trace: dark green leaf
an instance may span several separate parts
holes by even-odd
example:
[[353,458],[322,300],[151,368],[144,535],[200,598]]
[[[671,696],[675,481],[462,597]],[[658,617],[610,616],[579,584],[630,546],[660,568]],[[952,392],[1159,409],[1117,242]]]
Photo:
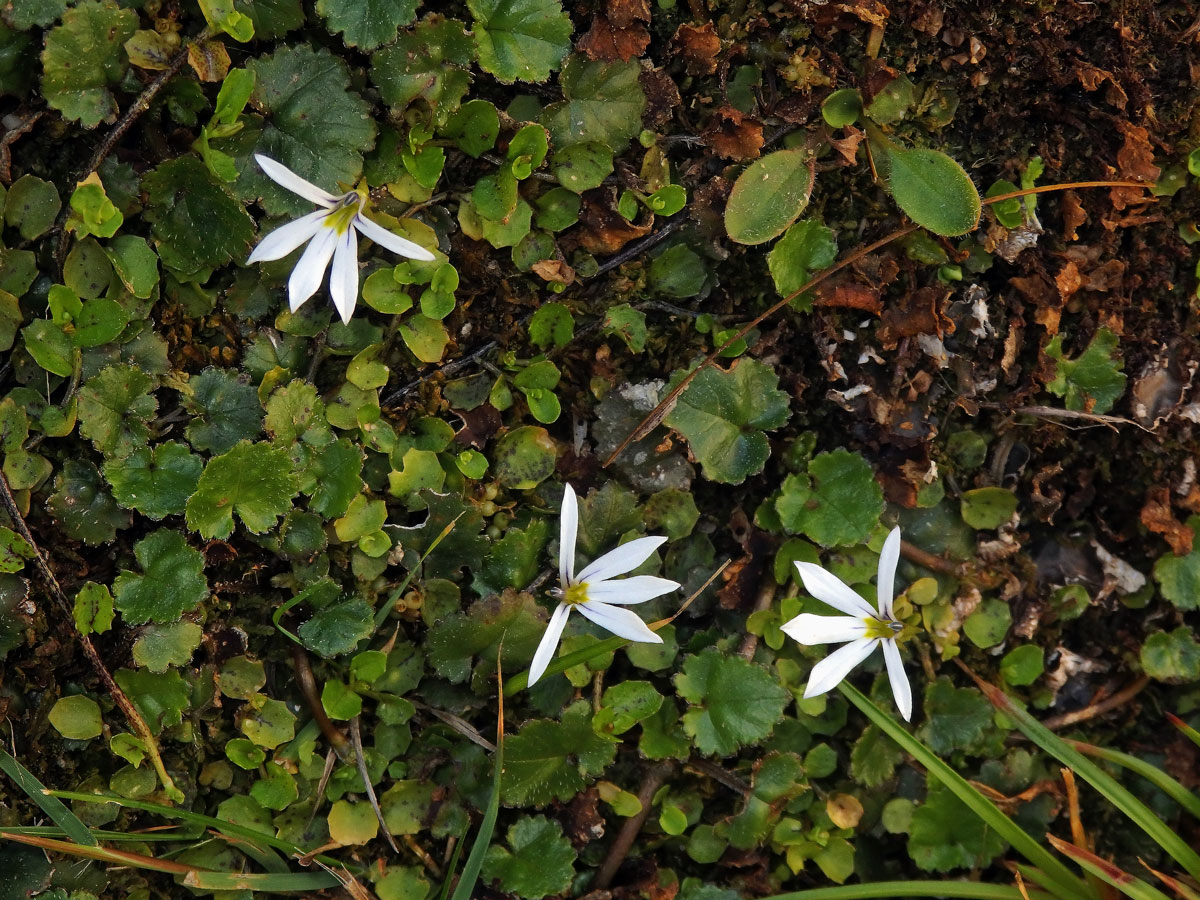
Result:
[[1123,363],[1117,353],[1118,337],[1106,327],[1100,327],[1083,353],[1073,359],[1068,359],[1062,349],[1062,335],[1056,335],[1045,348],[1046,355],[1057,362],[1054,378],[1045,385],[1050,392],[1064,399],[1066,407],[1071,410],[1087,412],[1099,415],[1108,413],[1124,391],[1127,378],[1122,372]]
[[187,499],[195,491],[203,466],[201,459],[179,442],[163,442],[153,449],[141,448],[126,457],[109,460],[104,466],[104,474],[112,488],[115,499],[124,507],[136,510],[157,521],[167,515],[183,513]]
[[444,122],[457,108],[470,83],[471,76],[466,69],[474,55],[471,39],[461,21],[430,16],[400,35],[396,43],[371,55],[371,78],[378,86],[385,102],[402,110],[419,97],[424,98],[433,109],[437,121]]
[[57,521],[67,537],[93,545],[109,542],[115,538],[117,529],[130,526],[130,515],[120,509],[103,486],[99,472],[93,464],[84,460],[67,459],[55,480],[55,491],[47,501],[47,508]]
[[566,803],[586,786],[589,776],[600,775],[616,756],[616,739],[599,736],[592,727],[589,703],[580,700],[566,709],[559,720],[536,720],[528,723],[516,734],[506,740],[502,795],[505,805],[542,806],[555,799]]
[[63,14],[62,23],[48,33],[42,59],[44,68],[43,91],[50,106],[62,112],[65,117],[91,129],[102,121],[115,121],[117,104],[110,90],[124,75],[127,65],[123,44],[137,30],[138,16],[133,10],[120,8],[114,0],[85,0]]
[[210,460],[201,476],[196,490],[186,505],[187,526],[207,538],[226,538],[233,532],[235,511],[249,532],[260,534],[275,526],[279,518],[290,509],[292,499],[298,491],[298,482],[286,451],[266,444],[242,441],[226,453]]
[[700,653],[686,658],[682,672],[674,677],[677,693],[691,705],[683,717],[684,728],[701,753],[729,756],[744,746],[756,744],[769,736],[792,697],[768,671],[735,655],[726,655],[712,647]]
[[177,620],[181,614],[194,608],[208,596],[208,585],[203,573],[204,557],[200,552],[191,548],[179,532],[164,529],[153,532],[135,545],[134,553],[143,574],[123,570],[113,584],[114,605],[128,624],[138,624],[150,621],[162,623]]
[[195,418],[188,426],[185,436],[195,449],[216,454],[228,452],[240,439],[252,440],[262,432],[263,410],[256,390],[245,375],[239,376],[221,369],[207,368],[188,382],[188,390],[184,395],[184,405]]
[[360,641],[370,636],[374,630],[373,610],[362,598],[353,598],[322,609],[300,626],[297,633],[306,646],[315,653],[325,657],[339,656],[353,651]]
[[368,51],[395,39],[399,28],[413,22],[419,0],[340,0],[317,0],[316,11],[325,17],[327,24],[332,31],[342,34],[346,45]]
[[550,131],[554,145],[562,147],[580,142],[595,141],[605,144],[615,152],[623,151],[629,139],[641,132],[646,97],[639,81],[640,66],[636,61],[622,62],[592,62],[579,55],[574,55],[566,62],[558,82],[566,100],[547,107],[541,121]]
[[545,896],[563,894],[571,885],[577,855],[558,822],[543,816],[523,816],[510,827],[507,834],[507,847],[496,845],[489,847],[483,863],[482,876],[486,882],[498,882],[501,890],[532,900],[539,900]]
[[505,84],[516,80],[538,82],[545,81],[571,48],[572,23],[557,0],[468,0],[468,6],[475,20],[473,33],[481,67]]

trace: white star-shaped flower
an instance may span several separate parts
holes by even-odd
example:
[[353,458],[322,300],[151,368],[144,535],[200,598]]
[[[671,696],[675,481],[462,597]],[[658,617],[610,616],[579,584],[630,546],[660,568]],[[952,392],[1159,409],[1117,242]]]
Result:
[[569,483],[565,488],[560,515],[560,586],[551,592],[560,599],[531,663],[528,678],[529,687],[539,680],[554,655],[571,610],[575,608],[588,619],[620,637],[637,642],[662,643],[662,639],[633,612],[619,607],[644,602],[680,588],[680,583],[659,577],[642,575],[620,579],[616,577],[638,568],[659,546],[666,542],[667,537],[644,537],[630,541],[599,557],[575,574],[575,550],[578,528],[578,507],[575,493]]
[[818,565],[798,561],[796,565],[806,590],[814,597],[847,615],[843,616],[822,616],[806,613],[797,616],[782,626],[784,632],[803,645],[847,642],[813,667],[804,695],[806,699],[826,693],[843,680],[852,669],[868,657],[877,645],[882,647],[889,679],[898,710],[906,721],[911,719],[912,693],[896,642],[905,625],[895,619],[893,608],[893,583],[900,550],[900,531],[898,527],[890,532],[881,551],[877,577],[877,608],[873,608],[866,600],[835,576]]
[[278,260],[307,242],[308,246],[296,264],[288,283],[290,307],[293,313],[319,289],[332,259],[332,270],[329,287],[331,298],[344,323],[349,322],[357,301],[359,277],[357,251],[357,232],[398,255],[422,261],[434,261],[434,255],[420,245],[393,234],[363,214],[367,196],[364,190],[353,190],[338,197],[317,187],[279,163],[263,155],[255,154],[255,158],[264,172],[278,184],[321,207],[317,210],[277,229],[261,240],[249,257],[248,263]]

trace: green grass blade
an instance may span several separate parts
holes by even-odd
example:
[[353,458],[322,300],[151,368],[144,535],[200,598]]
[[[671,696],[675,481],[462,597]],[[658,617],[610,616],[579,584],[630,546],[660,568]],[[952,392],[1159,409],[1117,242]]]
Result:
[[47,789],[39,780],[14,757],[0,748],[0,769],[11,778],[24,793],[76,844],[95,847],[99,844],[91,831],[73,812]]
[[[95,840],[114,843],[125,842],[147,843],[160,842],[178,842],[194,841],[203,833],[203,829],[144,832],[123,832],[95,829],[91,832]],[[40,836],[61,839],[68,836],[64,830],[55,826],[3,826],[4,834]]]
[[1185,736],[1200,748],[1200,732],[1193,728],[1175,714],[1167,713],[1168,720]]
[[192,871],[182,879],[183,886],[204,890],[244,890],[268,892],[311,891],[342,886],[342,882],[330,872],[279,873],[251,874],[199,871]]
[[459,862],[469,829],[469,821],[456,842],[450,861],[445,870],[446,877],[438,894],[438,900],[449,900],[450,891],[453,881],[453,875],[457,871]]
[[193,867],[167,860],[108,848],[98,845],[84,845],[37,836],[18,834],[0,828],[0,837],[49,851],[98,861],[122,867],[131,867],[174,874],[187,874],[195,871]]
[[497,681],[500,686],[499,693],[498,716],[492,792],[482,820],[458,883],[452,896],[452,900],[471,900],[483,863],[485,854],[490,844],[497,820],[500,802],[504,747],[504,711],[503,707],[504,689],[498,653],[497,664]]
[[1135,756],[1107,748],[1068,739],[1068,744],[1086,755],[1106,760],[1134,772],[1152,783],[1194,816],[1200,818],[1200,798],[1161,769]]
[[[814,889],[775,895],[764,900],[869,900],[873,898],[892,898],[907,897],[930,898],[950,898],[954,900],[1025,900],[1020,889],[1014,886],[947,880],[912,880],[849,885]],[[1027,895],[1032,900],[1050,900],[1051,895],[1031,889]]]
[[1089,898],[1090,893],[1085,883],[1066,866],[947,764],[864,695],[845,681],[838,685],[843,694],[875,724],[926,768],[929,773],[942,783],[1014,849],[1040,870],[1038,882],[1062,897]]
[[1113,887],[1132,900],[1171,900],[1167,896],[1146,882],[1125,872],[1117,866],[1088,851],[1073,844],[1048,835],[1048,839],[1057,850],[1077,862],[1085,871]]
[[1193,849],[1149,808],[1118,782],[1080,752],[1048,729],[1011,699],[1006,693],[976,677],[976,683],[996,708],[1010,719],[1019,730],[1036,745],[1068,767],[1099,791],[1108,800],[1139,826],[1187,872],[1194,878],[1200,878],[1200,855]]
[[[611,637],[551,660],[542,677],[560,673],[571,667],[585,663],[595,657],[614,652],[631,643],[625,639],[617,637]],[[504,685],[505,693],[510,695],[527,688],[528,671],[512,676]]]

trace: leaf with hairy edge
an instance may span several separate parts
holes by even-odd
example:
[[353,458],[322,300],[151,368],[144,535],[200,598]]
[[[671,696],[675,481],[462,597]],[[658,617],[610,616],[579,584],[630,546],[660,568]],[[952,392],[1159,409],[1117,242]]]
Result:
[[443,124],[458,107],[470,83],[471,77],[467,69],[473,57],[472,41],[461,21],[430,16],[401,34],[397,42],[371,56],[371,78],[378,87],[385,102],[401,111],[418,98],[423,98],[433,110],[436,123]]
[[564,66],[558,81],[566,100],[547,107],[542,117],[542,124],[550,131],[555,146],[560,147],[591,141],[603,143],[615,152],[623,150],[630,139],[641,131],[646,97],[639,80],[641,68],[637,62],[593,62],[575,54]]
[[62,23],[48,33],[42,57],[44,72],[42,87],[47,103],[68,119],[78,121],[85,127],[92,128],[102,122],[114,122],[118,104],[109,88],[120,82],[129,64],[123,45],[138,28],[138,16],[133,10],[120,8],[114,0],[86,0],[63,14]]
[[577,854],[557,821],[541,816],[526,816],[517,820],[507,831],[506,846],[492,845],[488,850],[483,863],[482,876],[485,882],[497,881],[503,891],[531,900],[564,893],[571,886]]
[[241,439],[253,440],[262,432],[263,411],[256,389],[245,375],[239,376],[221,369],[210,368],[191,378],[184,396],[184,403],[189,412],[196,417],[187,427],[186,437],[195,449],[218,454],[227,452]]
[[544,82],[571,48],[572,23],[557,0],[467,0],[475,22],[473,33],[481,67],[506,85],[515,81]]
[[981,211],[981,199],[970,178],[960,165],[944,153],[932,150],[905,150],[890,147],[887,154],[890,165],[889,186],[897,205],[918,225],[942,236],[958,236],[973,230],[978,225]]
[[249,532],[260,534],[275,526],[278,521],[291,507],[291,501],[298,491],[298,481],[286,450],[272,447],[267,444],[242,441],[226,453],[210,460],[201,476],[195,492],[186,504],[187,526],[207,538],[228,538],[233,532],[235,511]]
[[592,715],[587,701],[578,701],[566,709],[558,721],[546,719],[529,722],[516,734],[506,739],[502,794],[505,806],[543,806],[555,799],[564,802],[569,800],[585,787],[590,777],[601,774],[616,756],[616,739],[598,735],[592,727]]
[[181,614],[194,608],[208,596],[209,590],[204,573],[204,556],[190,546],[179,532],[163,529],[151,533],[135,545],[134,554],[141,569],[141,574],[126,570],[116,577],[113,587],[114,605],[128,624],[139,624],[150,621],[164,623],[178,619]]
[[808,205],[813,185],[813,156],[807,149],[777,151],[754,161],[738,178],[730,194],[725,211],[726,231],[730,238],[738,243],[752,245],[763,243],[779,235],[794,222]]
[[79,392],[78,412],[80,433],[91,440],[98,451],[109,457],[123,457],[146,445],[149,438],[148,423],[157,412],[157,402],[150,392],[154,386],[154,379],[133,365],[117,364],[106,368],[85,383]]
[[368,51],[394,40],[400,27],[410,24],[414,19],[419,0],[317,0],[316,11],[324,17],[330,30],[341,34],[345,43],[349,46]]
[[108,461],[104,467],[104,474],[112,488],[114,498],[123,507],[136,510],[154,520],[159,520],[167,515],[183,513],[187,499],[195,491],[203,466],[200,457],[190,452],[185,445],[177,442],[165,442],[151,449],[142,447],[125,457]]
[[736,655],[726,655],[715,648],[708,648],[700,654],[688,657],[682,671],[674,677],[677,693],[691,705],[683,717],[684,728],[701,753],[728,756],[745,746],[756,744],[770,735],[791,699],[790,695],[767,670]]

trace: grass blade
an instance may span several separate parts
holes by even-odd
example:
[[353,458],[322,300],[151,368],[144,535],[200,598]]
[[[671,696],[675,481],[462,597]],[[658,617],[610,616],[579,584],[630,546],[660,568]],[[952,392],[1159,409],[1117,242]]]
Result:
[[193,867],[171,861],[129,852],[116,850],[96,845],[83,845],[34,835],[18,834],[0,828],[0,837],[46,850],[73,856],[87,858],[120,866],[126,866],[174,874],[187,874],[195,871]]
[[1048,729],[1011,699],[1007,694],[967,670],[981,690],[997,709],[1010,719],[1019,730],[1036,745],[1068,767],[1099,791],[1107,799],[1140,827],[1186,871],[1195,878],[1200,878],[1200,855],[1193,849],[1149,808],[1118,782],[1080,752]]
[[1068,868],[953,769],[864,695],[843,681],[838,687],[847,698],[907,752],[919,762],[1012,847],[1040,870],[1036,879],[1045,887],[1064,897],[1089,898],[1090,894],[1085,883]]
[[1048,840],[1057,850],[1075,861],[1090,874],[1113,887],[1134,900],[1171,900],[1167,896],[1146,882],[1125,872],[1117,866],[1083,848],[1057,838],[1052,835],[1047,835]]
[[98,842],[90,830],[71,810],[56,797],[28,770],[14,757],[0,748],[0,770],[4,771],[33,802],[75,843],[86,846],[98,846]]
[[498,704],[498,717],[492,793],[459,881],[451,900],[471,900],[482,866],[485,854],[490,844],[499,812],[504,748],[504,685],[498,652],[497,659],[497,681],[499,689]]
[[191,870],[181,881],[185,887],[207,890],[246,890],[264,892],[310,891],[342,886],[342,882],[330,872],[279,873],[249,874]]
[[1107,748],[1072,740],[1067,740],[1068,744],[1086,755],[1106,760],[1134,772],[1152,783],[1194,816],[1200,818],[1200,798],[1161,769],[1135,756]]
[[[906,897],[931,898],[951,898],[955,900],[1024,900],[1019,887],[949,880],[911,880],[849,885],[813,889],[770,896],[764,900],[864,900]],[[1051,900],[1051,895],[1038,891],[1027,891],[1030,900]]]
[[1167,713],[1168,720],[1184,735],[1200,748],[1200,732],[1193,728],[1175,714]]

